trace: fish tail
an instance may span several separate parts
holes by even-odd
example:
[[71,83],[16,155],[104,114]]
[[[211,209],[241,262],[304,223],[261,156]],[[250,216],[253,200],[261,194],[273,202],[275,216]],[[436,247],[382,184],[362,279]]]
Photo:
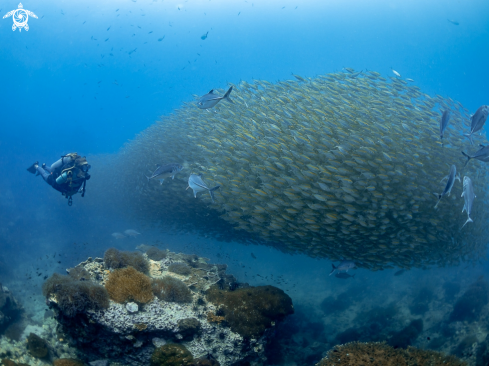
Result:
[[336,268],[334,264],[332,264],[332,270],[329,275],[330,277],[331,275],[332,274],[335,272]]
[[213,204],[215,201],[214,191],[220,188],[220,185],[218,185],[210,189],[209,190],[209,191]]
[[149,182],[151,178],[147,176],[146,177],[148,181]]
[[470,222],[474,222],[473,221],[469,216],[466,222],[465,222],[461,229],[468,223]]
[[438,199],[438,200],[434,208],[436,209],[442,197],[442,194],[434,193],[433,193]]
[[233,89],[233,86],[231,86],[228,90],[223,97],[223,99],[225,99],[232,103],[235,103],[230,99],[230,95]]
[[467,161],[466,161],[464,166],[463,168],[465,167],[471,158],[469,155],[462,151],[462,154],[467,157]]
[[469,140],[471,143],[471,144],[475,143],[473,141],[472,133],[468,133],[470,134],[464,134],[465,137],[469,138]]

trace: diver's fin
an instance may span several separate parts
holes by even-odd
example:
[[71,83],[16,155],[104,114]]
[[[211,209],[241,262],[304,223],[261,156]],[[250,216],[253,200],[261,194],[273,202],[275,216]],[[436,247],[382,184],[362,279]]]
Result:
[[38,161],[34,163],[28,168],[27,167],[27,171],[33,174],[35,174],[37,172],[38,162]]

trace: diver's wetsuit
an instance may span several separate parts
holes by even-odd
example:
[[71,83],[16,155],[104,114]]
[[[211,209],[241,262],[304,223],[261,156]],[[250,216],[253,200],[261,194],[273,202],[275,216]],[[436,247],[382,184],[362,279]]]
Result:
[[[56,183],[56,179],[64,168],[74,160],[69,156],[65,156],[60,159],[54,163],[49,167],[45,166],[44,168],[40,166],[36,167],[38,172],[48,184],[58,191],[62,193],[66,191],[66,184],[60,184]],[[78,188],[81,187],[82,183],[81,181]],[[76,189],[78,187],[74,186],[72,188]]]

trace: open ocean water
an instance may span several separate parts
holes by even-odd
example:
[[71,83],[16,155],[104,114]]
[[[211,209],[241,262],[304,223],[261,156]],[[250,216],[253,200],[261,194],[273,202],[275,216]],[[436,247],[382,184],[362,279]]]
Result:
[[[485,121],[488,115],[489,5],[486,1],[429,1],[196,0],[0,1],[0,184],[0,359],[4,365],[317,365],[380,365],[395,361],[401,364],[489,365],[489,287],[487,258],[488,182]],[[75,151],[87,160],[64,160],[56,170],[35,176],[38,170]],[[443,112],[449,113],[448,125],[439,139]],[[73,204],[59,192],[71,191]],[[452,165],[457,174],[445,181]],[[55,182],[65,172],[69,180]]]

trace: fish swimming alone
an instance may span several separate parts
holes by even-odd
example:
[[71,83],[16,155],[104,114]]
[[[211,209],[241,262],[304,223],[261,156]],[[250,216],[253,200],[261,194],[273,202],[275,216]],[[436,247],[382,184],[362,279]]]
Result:
[[118,232],[115,232],[111,234],[115,239],[121,239],[126,237],[126,236]]
[[137,232],[138,231],[131,229],[127,229],[129,230],[125,230],[124,233],[126,236],[130,236],[134,237],[138,235],[141,235],[141,233]]
[[467,220],[462,227],[463,228],[468,222],[472,222],[474,221],[470,218],[470,214],[472,209],[473,201],[476,196],[474,193],[471,179],[467,176],[464,176],[463,185],[463,190],[462,197],[464,197],[464,201],[465,201],[462,213],[465,211],[467,212],[468,218]]
[[468,137],[471,143],[473,144],[473,142],[472,135],[476,132],[480,131],[483,127],[486,121],[489,114],[489,106],[485,105],[480,106],[478,109],[471,118],[471,122],[470,133],[466,134],[463,135],[467,137]]
[[156,170],[154,171],[150,177],[147,177],[148,181],[154,178],[159,178],[160,184],[163,184],[165,178],[170,177],[174,180],[175,175],[183,169],[183,168],[184,167],[177,163],[170,163],[168,164],[158,165]]
[[393,68],[392,71],[397,77],[401,77],[401,74],[395,70]]
[[197,104],[199,109],[208,109],[214,107],[217,103],[223,99],[225,99],[231,102],[233,101],[229,98],[229,96],[233,89],[232,85],[224,95],[223,97],[218,96],[214,94],[214,90],[211,90],[211,91],[200,98]]
[[449,175],[442,179],[442,182],[444,179],[448,179],[446,186],[444,190],[441,194],[434,193],[434,195],[438,197],[438,200],[435,206],[436,209],[440,201],[443,196],[448,194],[449,197],[451,190],[452,189],[456,179],[460,181],[460,177],[456,175],[456,166],[452,165],[450,169]]
[[442,141],[442,145],[443,143],[443,134],[449,122],[450,118],[451,115],[449,110],[445,110],[442,115],[442,117],[440,121],[440,137]]
[[329,275],[333,274],[335,271],[342,272],[348,272],[348,270],[356,267],[355,263],[353,261],[345,260],[344,260],[337,266],[336,267],[333,263],[332,265],[332,269],[333,268]]
[[489,146],[479,145],[481,147],[475,154],[471,156],[462,151],[462,154],[467,157],[467,160],[464,166],[465,167],[471,158],[472,159],[476,159],[482,162],[489,162]]
[[458,26],[459,24],[459,22],[455,20],[447,19],[447,21],[453,24]]
[[205,34],[201,36],[201,39],[204,40],[208,37],[208,33],[210,32],[206,32]]
[[211,198],[211,199],[213,203],[215,202],[214,191],[221,187],[218,185],[212,188],[209,188],[203,180],[202,178],[202,174],[191,174],[188,180],[188,185],[187,189],[190,188],[193,190],[194,195],[195,199],[198,196],[196,196],[198,192],[209,191]]

